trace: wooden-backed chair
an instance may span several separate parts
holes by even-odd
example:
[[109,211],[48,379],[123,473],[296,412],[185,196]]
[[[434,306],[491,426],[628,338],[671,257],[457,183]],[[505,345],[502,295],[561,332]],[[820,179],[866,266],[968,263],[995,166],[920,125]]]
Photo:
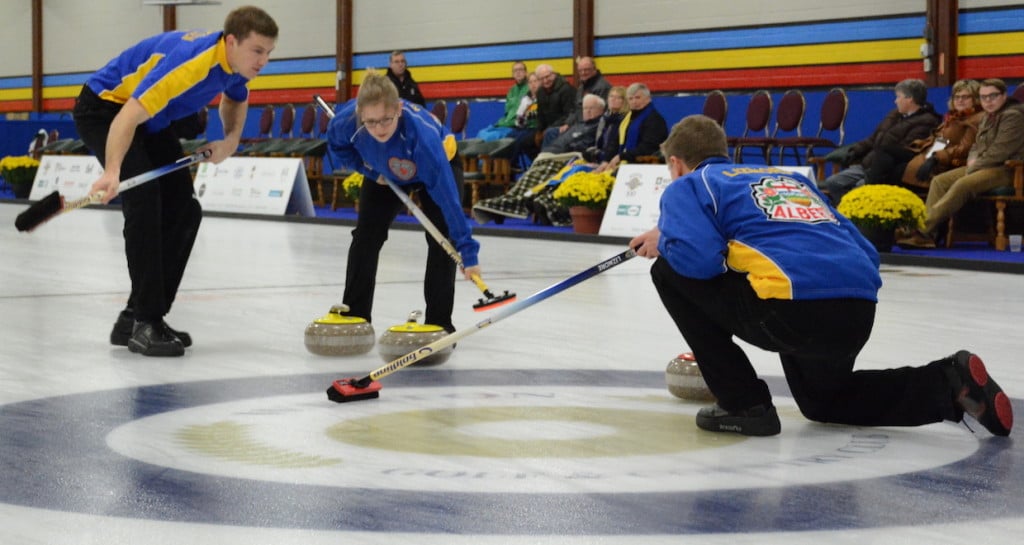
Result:
[[[1014,204],[1018,205],[1024,203],[1024,160],[1010,160],[1006,162],[1006,166],[1013,169],[1013,186],[998,188],[978,196],[977,200],[992,203],[994,215],[988,218],[991,223],[990,232],[985,236],[997,251],[1005,251],[1008,247],[1008,238],[1006,226],[1006,210],[1009,205]],[[949,219],[946,237],[946,248],[952,247],[955,239],[976,238],[967,236],[957,231],[957,213]]]

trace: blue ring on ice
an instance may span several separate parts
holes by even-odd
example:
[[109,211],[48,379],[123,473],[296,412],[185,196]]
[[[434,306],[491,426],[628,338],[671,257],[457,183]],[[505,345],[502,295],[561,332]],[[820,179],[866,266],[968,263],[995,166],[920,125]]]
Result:
[[[536,494],[429,492],[291,484],[199,474],[148,464],[114,453],[104,439],[115,428],[139,418],[201,405],[259,397],[322,392],[337,375],[314,374],[166,384],[42,398],[0,406],[0,503],[105,516],[241,526],[380,532],[522,535],[635,535],[830,530],[931,524],[1019,516],[1024,512],[1024,449],[1012,449],[1012,440],[990,439],[982,428],[978,448],[971,456],[941,467],[881,478],[784,487],[654,493]],[[423,370],[388,376],[387,388],[531,385],[664,388],[664,373],[645,371],[565,370]],[[767,378],[774,392],[787,391],[781,377]],[[1017,414],[1024,413],[1020,400],[1013,401]],[[110,489],[123,482],[127,490]]]

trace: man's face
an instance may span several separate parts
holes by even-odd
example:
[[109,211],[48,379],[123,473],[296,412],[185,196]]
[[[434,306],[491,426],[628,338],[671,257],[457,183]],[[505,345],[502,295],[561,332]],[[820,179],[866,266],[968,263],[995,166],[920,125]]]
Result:
[[276,44],[276,40],[250,31],[248,36],[241,40],[230,34],[225,37],[227,61],[232,70],[249,80],[254,79],[262,69],[269,61],[269,56]]
[[552,89],[556,79],[556,74],[552,71],[547,71],[545,72],[539,72],[538,76],[543,87],[548,90]]
[[915,110],[918,107],[911,97],[902,94],[898,92],[894,101],[898,112],[902,114],[907,114]]
[[982,107],[986,112],[991,113],[997,112],[1006,103],[1007,99],[1006,93],[1000,91],[997,87],[991,86],[982,86],[979,93],[981,101]]
[[588,100],[584,101],[582,109],[583,109],[582,115],[583,121],[589,121],[601,116],[604,112],[604,109],[599,102]]
[[403,76],[406,70],[407,64],[404,54],[399,54],[391,57],[389,66],[391,70],[396,76]]
[[577,65],[577,71],[581,82],[589,79],[596,74],[596,69],[592,60],[588,59],[583,59]]
[[626,97],[629,104],[630,110],[640,110],[647,106],[650,102],[650,97],[645,94],[640,92],[637,92],[633,94]]
[[527,77],[527,71],[525,65],[521,63],[513,64],[512,72],[512,76],[516,84],[521,84]]

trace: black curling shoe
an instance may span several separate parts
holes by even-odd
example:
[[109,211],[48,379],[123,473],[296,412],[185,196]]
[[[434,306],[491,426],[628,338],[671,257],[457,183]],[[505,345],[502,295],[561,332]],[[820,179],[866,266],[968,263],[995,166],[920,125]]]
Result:
[[189,333],[184,331],[180,331],[172,328],[166,321],[162,321],[162,325],[169,333],[175,337],[177,337],[185,348],[192,346],[192,339]]
[[[134,316],[132,312],[128,310],[122,310],[119,314],[110,334],[110,341],[111,345],[120,346],[128,346],[129,342],[134,330]],[[180,340],[182,345],[186,348],[192,346],[192,338],[188,332],[176,330],[169,325],[166,321],[162,321],[162,326],[172,335]]]
[[128,346],[129,341],[133,333],[134,327],[134,318],[133,313],[127,310],[122,310],[119,314],[110,334],[110,344],[117,346]]
[[758,405],[744,410],[731,412],[725,410],[717,404],[700,409],[696,417],[696,424],[701,429],[714,432],[731,432],[749,436],[770,436],[779,434],[782,429],[775,406]]
[[982,360],[977,355],[962,349],[948,359],[952,365],[946,369],[952,387],[955,404],[975,419],[994,435],[1001,436],[1008,436],[1013,426],[1013,413],[1011,403],[1008,397],[999,386],[989,375]]
[[128,347],[131,352],[153,357],[176,357],[184,355],[184,347],[181,341],[166,328],[162,322],[136,322],[132,335],[128,342]]

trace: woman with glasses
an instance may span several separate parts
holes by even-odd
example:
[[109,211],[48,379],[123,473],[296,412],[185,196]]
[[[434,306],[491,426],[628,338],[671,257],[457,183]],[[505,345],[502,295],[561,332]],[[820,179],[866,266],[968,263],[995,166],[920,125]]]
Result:
[[925,228],[897,241],[901,246],[915,248],[934,248],[937,228],[966,204],[970,199],[999,187],[1011,186],[1013,182],[1013,171],[1005,165],[1007,160],[1024,158],[1024,109],[1015,99],[1008,97],[1006,84],[1001,79],[985,79],[980,85],[979,95],[985,115],[980,125],[976,141],[971,148],[965,165],[936,176],[932,180],[926,201],[927,214]]
[[[390,180],[408,193],[419,190],[419,199],[424,213],[453,244],[460,254],[464,267],[463,273],[467,279],[481,271],[478,261],[479,243],[472,238],[470,225],[462,209],[463,172],[454,137],[423,107],[400,99],[397,89],[387,76],[370,70],[360,86],[357,98],[344,103],[330,123],[327,136],[330,150],[338,156],[343,168],[361,173],[365,178],[359,198],[359,211],[348,255],[343,303],[349,307],[349,314],[370,321],[379,255],[393,221],[405,206],[382,179]],[[424,285],[426,323],[440,326],[451,333],[455,331],[451,318],[454,296],[455,263],[431,236],[426,236],[428,248]]]
[[911,147],[920,151],[908,164],[903,175],[903,183],[910,186],[928,188],[932,176],[966,164],[968,153],[975,141],[980,123],[985,114],[982,110],[979,95],[980,84],[974,80],[961,80],[954,83],[948,104],[949,110],[941,124],[935,130],[929,138],[913,142]]

